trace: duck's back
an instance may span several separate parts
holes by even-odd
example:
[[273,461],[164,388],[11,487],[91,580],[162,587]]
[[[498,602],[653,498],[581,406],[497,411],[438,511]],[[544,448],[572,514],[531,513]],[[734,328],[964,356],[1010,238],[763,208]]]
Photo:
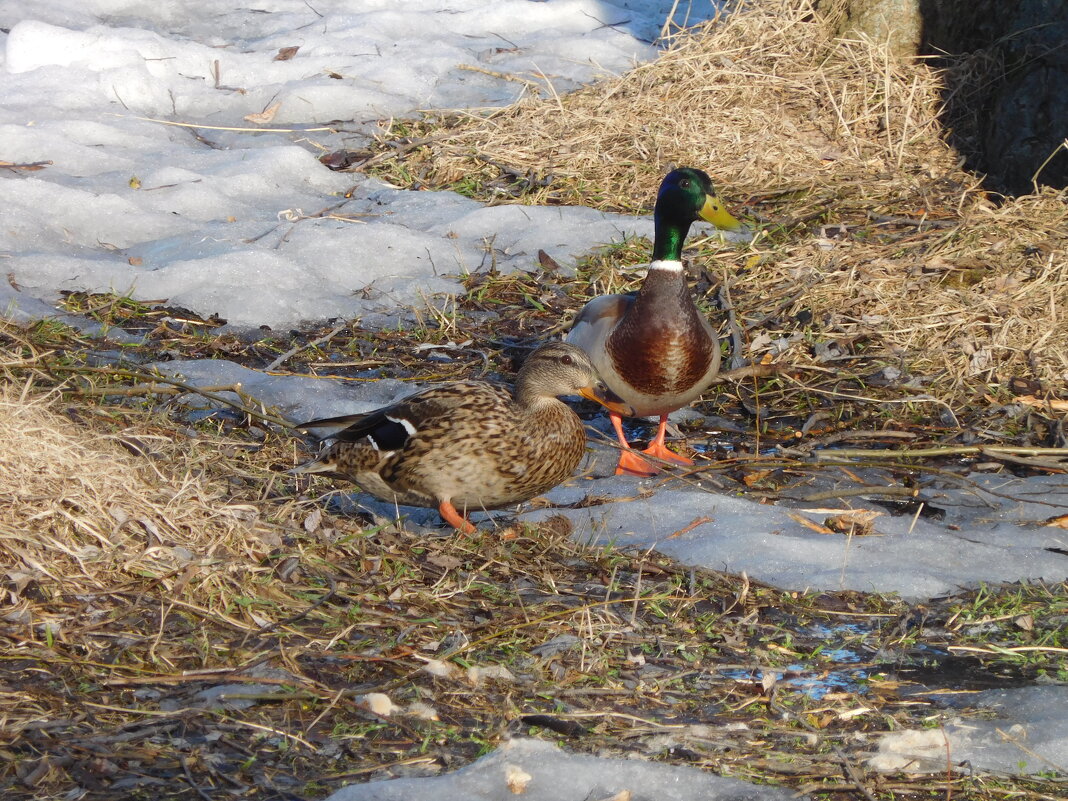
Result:
[[543,399],[531,409],[516,405],[507,389],[480,382],[460,382],[446,386],[430,388],[375,415],[402,428],[405,436],[391,447],[375,448],[358,429],[333,447],[351,451],[347,460],[339,454],[339,469],[373,494],[405,504],[433,506],[439,498],[450,498],[459,509],[495,508],[525,500],[550,489],[570,476],[585,452],[585,432],[578,418],[558,399]]

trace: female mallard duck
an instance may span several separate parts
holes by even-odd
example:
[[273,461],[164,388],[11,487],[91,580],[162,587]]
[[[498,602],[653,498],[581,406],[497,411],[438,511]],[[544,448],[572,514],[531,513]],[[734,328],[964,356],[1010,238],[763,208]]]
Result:
[[579,417],[556,396],[578,394],[604,404],[616,414],[630,412],[627,406],[608,400],[590,359],[578,348],[558,341],[541,346],[528,356],[517,376],[513,391],[478,381],[466,381],[427,388],[382,409],[363,414],[313,421],[300,428],[346,425],[323,455],[293,472],[335,472],[382,499],[408,505],[436,508],[447,523],[469,534],[475,530],[461,511],[497,508],[532,498],[566,480],[575,470],[585,451],[586,435]]
[[[743,225],[725,210],[707,174],[695,168],[681,168],[668,173],[660,186],[654,210],[654,240],[652,258],[646,278],[636,295],[613,294],[593,298],[579,313],[566,340],[586,351],[605,384],[639,416],[660,415],[657,435],[643,453],[682,465],[694,463],[666,449],[664,440],[668,413],[691,403],[712,383],[719,369],[720,351],[717,334],[698,310],[688,288],[681,259],[683,244],[691,224],[701,218],[725,230],[739,230]],[[615,473],[653,475],[655,468],[630,448],[623,433],[620,413],[610,410],[610,417],[623,450]]]

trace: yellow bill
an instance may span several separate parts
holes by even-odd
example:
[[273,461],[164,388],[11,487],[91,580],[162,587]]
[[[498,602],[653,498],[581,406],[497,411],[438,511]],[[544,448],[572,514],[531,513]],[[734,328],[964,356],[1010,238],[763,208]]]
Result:
[[711,223],[721,230],[736,231],[744,227],[742,223],[729,213],[721,200],[715,195],[706,195],[705,202],[698,215],[704,220]]

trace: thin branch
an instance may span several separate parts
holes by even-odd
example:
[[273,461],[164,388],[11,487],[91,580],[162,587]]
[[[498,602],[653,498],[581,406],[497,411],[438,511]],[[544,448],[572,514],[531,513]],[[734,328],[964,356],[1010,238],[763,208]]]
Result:
[[308,343],[296,346],[278,357],[265,367],[264,372],[270,372],[276,369],[287,360],[302,350],[316,347],[329,341],[344,329],[350,325],[347,321],[339,324],[327,334],[315,340]]

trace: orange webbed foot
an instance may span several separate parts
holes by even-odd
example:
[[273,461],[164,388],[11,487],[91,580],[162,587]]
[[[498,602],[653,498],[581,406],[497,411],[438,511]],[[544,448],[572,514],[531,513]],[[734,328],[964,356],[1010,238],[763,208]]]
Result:
[[621,452],[619,460],[615,472],[616,475],[630,475],[640,477],[647,477],[655,475],[659,470],[656,466],[641,457],[638,453],[629,448]]
[[641,452],[670,463],[687,466],[691,466],[695,464],[693,460],[678,454],[668,449],[663,443],[653,442],[649,447]]
[[[660,468],[653,462],[642,458],[639,453],[630,448],[625,437],[620,416],[612,412],[610,417],[622,450],[616,470],[616,475],[632,475],[642,477],[652,476],[660,472]],[[664,443],[667,423],[667,414],[661,416],[656,436],[647,448],[640,452],[663,462],[687,466],[692,466],[695,462],[668,449]]]

